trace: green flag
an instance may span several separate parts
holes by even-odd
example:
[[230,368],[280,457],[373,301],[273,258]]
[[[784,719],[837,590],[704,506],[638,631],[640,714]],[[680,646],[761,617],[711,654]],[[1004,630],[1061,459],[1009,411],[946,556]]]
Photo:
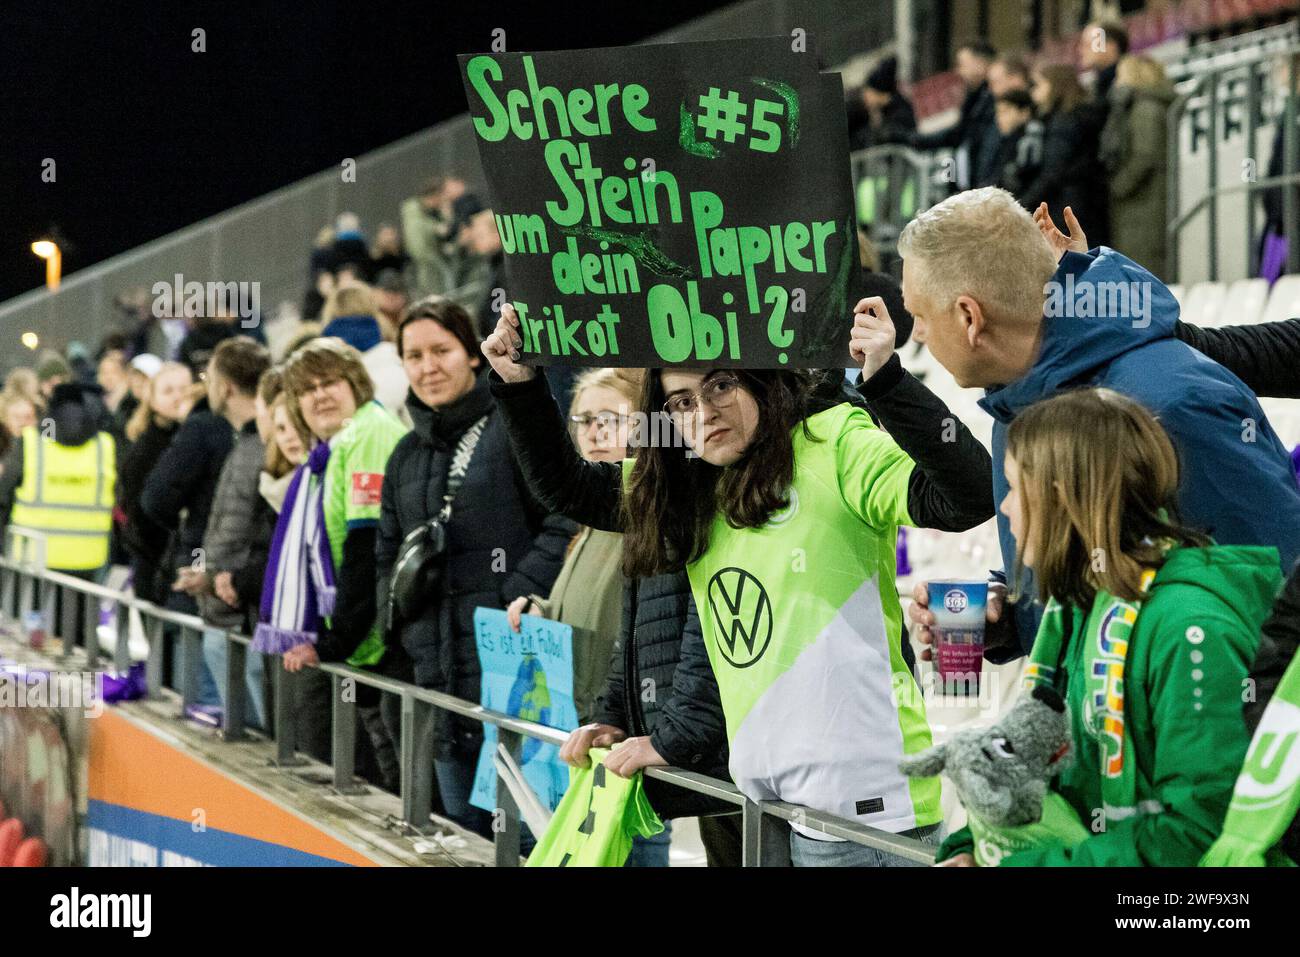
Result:
[[597,866],[620,867],[625,863],[635,835],[647,837],[663,832],[664,826],[646,798],[643,787],[643,775],[639,771],[629,780],[607,772],[604,762],[610,751],[606,749],[591,749],[592,766],[587,769],[570,768],[569,786],[546,831],[525,864],[530,867],[557,866]]
[[1200,861],[1200,866],[1296,866],[1277,846],[1300,808],[1300,655],[1292,660],[1267,707],[1252,739],[1225,819],[1222,833]]

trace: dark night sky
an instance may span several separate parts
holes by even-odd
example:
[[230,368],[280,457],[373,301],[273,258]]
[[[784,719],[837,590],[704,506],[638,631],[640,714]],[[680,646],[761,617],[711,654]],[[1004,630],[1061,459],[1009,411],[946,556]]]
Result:
[[[547,49],[615,45],[637,41],[726,4],[707,0],[661,0],[654,4],[624,4],[601,0],[563,0],[557,3],[519,2],[405,3],[370,0],[303,2],[156,0],[152,3],[30,0],[4,0],[0,14],[0,302],[44,282],[44,264],[30,252],[30,242],[56,227],[65,239],[64,275],[401,137],[466,109],[454,54],[488,49],[493,28],[503,27],[509,49]],[[191,30],[206,29],[206,53],[191,52]],[[43,158],[57,161],[57,182],[41,182]]]

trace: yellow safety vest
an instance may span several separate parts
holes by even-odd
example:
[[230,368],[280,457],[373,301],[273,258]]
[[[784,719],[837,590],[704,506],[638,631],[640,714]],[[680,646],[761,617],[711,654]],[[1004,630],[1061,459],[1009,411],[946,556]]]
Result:
[[[115,445],[111,436],[103,432],[78,447],[67,447],[40,433],[34,425],[23,429],[23,480],[16,492],[10,522],[46,535],[46,566],[51,569],[84,571],[101,568],[108,562],[116,477]],[[26,556],[34,558],[40,547],[23,543],[20,536],[11,536],[15,551],[26,549]]]

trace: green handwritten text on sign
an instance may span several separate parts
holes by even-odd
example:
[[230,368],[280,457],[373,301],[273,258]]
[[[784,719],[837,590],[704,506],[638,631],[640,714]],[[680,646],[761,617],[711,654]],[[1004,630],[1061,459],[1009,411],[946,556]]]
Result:
[[463,55],[460,59],[470,112],[505,258],[508,298],[520,316],[525,362],[602,366],[842,367],[848,364],[848,340],[857,274],[857,252],[841,79],[817,71],[815,53],[791,51],[788,37],[558,52]]

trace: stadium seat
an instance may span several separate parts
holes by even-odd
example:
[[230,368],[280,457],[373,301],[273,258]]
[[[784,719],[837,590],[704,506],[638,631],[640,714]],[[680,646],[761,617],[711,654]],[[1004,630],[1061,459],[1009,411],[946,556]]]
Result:
[[1268,281],[1261,278],[1249,278],[1234,281],[1228,288],[1225,299],[1216,324],[1220,326],[1257,323],[1261,320],[1269,294]]
[[1300,275],[1284,275],[1277,280],[1273,286],[1267,305],[1259,321],[1264,322],[1278,321],[1300,316]]
[[1217,325],[1226,300],[1227,290],[1223,283],[1206,281],[1197,283],[1188,291],[1180,314],[1183,321],[1206,327]]

